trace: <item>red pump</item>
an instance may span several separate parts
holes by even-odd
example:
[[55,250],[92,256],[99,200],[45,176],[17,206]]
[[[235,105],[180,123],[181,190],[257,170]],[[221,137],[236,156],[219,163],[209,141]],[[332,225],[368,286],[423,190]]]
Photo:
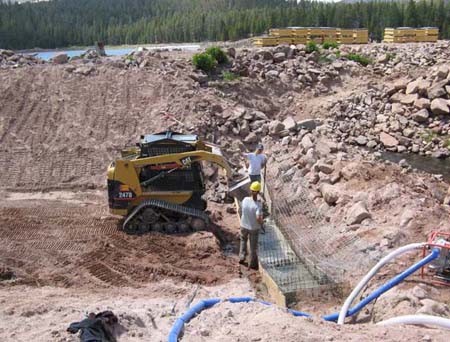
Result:
[[431,276],[434,283],[447,286],[450,286],[450,233],[447,233],[435,231],[430,234],[428,239],[427,244],[423,249],[423,254],[424,258],[428,249],[435,248],[440,248],[440,253],[439,257],[432,262],[427,266],[422,267],[421,272],[421,277],[424,278],[427,276]]

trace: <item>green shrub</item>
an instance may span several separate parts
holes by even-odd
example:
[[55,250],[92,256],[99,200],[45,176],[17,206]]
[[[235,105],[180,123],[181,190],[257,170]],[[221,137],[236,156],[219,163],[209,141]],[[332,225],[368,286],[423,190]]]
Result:
[[239,76],[229,71],[224,71],[222,74],[224,80],[227,81],[232,81],[236,80],[240,78]]
[[351,53],[349,55],[348,53],[347,59],[352,60],[364,66],[366,66],[372,62],[371,59],[368,58],[359,54]]
[[315,51],[319,51],[319,47],[317,45],[314,41],[311,41],[307,43],[305,50],[307,53],[311,53]]
[[338,50],[338,52],[337,50],[335,54],[337,58],[340,58],[341,56],[341,51]]
[[217,47],[211,47],[206,49],[206,53],[210,55],[220,64],[224,64],[228,62],[228,58],[226,54],[221,48]]
[[201,69],[207,73],[211,72],[215,67],[217,62],[216,61],[210,54],[206,53],[198,53],[193,56],[192,60],[193,64],[197,69]]
[[331,48],[334,49],[339,47],[337,46],[339,46],[337,42],[333,41],[334,42],[326,42],[322,44],[322,48],[327,50]]

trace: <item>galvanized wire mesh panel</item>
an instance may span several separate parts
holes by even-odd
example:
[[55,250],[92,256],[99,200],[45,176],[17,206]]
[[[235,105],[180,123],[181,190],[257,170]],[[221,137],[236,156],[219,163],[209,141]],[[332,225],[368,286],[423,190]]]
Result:
[[284,293],[294,292],[299,289],[306,289],[315,288],[330,282],[324,273],[320,270],[314,267],[307,267],[303,261],[297,256],[284,236],[280,231],[273,220],[270,220],[265,223],[265,230],[264,234],[260,234],[259,245],[260,254],[259,259],[261,264],[278,286]]
[[294,168],[285,170],[276,168],[267,171],[266,180],[266,191],[271,211],[271,221],[267,224],[266,233],[261,240],[260,246],[261,262],[269,268],[269,272],[282,290],[286,289],[293,290],[343,282],[346,271],[351,271],[353,275],[362,273],[367,270],[374,261],[368,257],[354,257],[365,248],[355,233],[339,233],[340,228],[328,223],[319,211],[310,197],[307,185],[298,169]]

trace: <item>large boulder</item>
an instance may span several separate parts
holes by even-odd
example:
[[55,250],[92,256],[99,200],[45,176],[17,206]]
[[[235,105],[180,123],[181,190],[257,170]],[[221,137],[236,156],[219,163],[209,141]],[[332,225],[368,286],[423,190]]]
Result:
[[382,144],[386,147],[394,147],[398,145],[399,145],[399,141],[394,137],[384,132],[381,132],[379,138]]
[[313,119],[308,119],[304,120],[297,122],[297,127],[306,129],[310,131],[314,130],[316,127],[321,125],[322,123],[321,121]]
[[0,54],[4,56],[10,57],[14,55],[15,54],[14,51],[10,50],[0,50]]
[[430,82],[422,79],[418,79],[408,84],[405,93],[408,94],[412,94],[417,93],[420,95],[425,95],[427,92],[427,90],[430,86]]
[[315,146],[311,138],[310,134],[307,134],[302,138],[301,143],[301,144],[305,150],[306,151]]
[[426,109],[421,109],[421,110],[413,114],[412,115],[412,119],[417,122],[422,123],[427,121],[429,116],[428,110]]
[[235,57],[236,59],[236,49],[232,47],[231,47],[227,49],[227,54],[234,59]]
[[347,224],[351,225],[355,224],[359,224],[364,220],[368,218],[371,218],[371,215],[368,211],[364,202],[361,201],[356,203],[347,211],[346,220]]
[[51,59],[53,64],[64,64],[68,62],[68,55],[64,53],[60,53],[62,54],[58,54]]
[[275,136],[280,134],[285,128],[285,126],[280,121],[276,120],[273,121],[269,123],[269,131],[271,135]]
[[445,65],[443,65],[439,67],[436,73],[436,75],[439,79],[443,79],[447,78],[449,71],[449,67]]
[[245,138],[244,141],[245,143],[250,144],[258,142],[259,138],[258,137],[254,132],[250,132]]
[[200,70],[198,70],[188,75],[188,77],[189,77],[195,81],[201,84],[206,83],[208,80],[209,79],[207,74]]
[[274,54],[273,57],[274,62],[277,63],[284,62],[282,61],[286,60],[286,54],[283,52],[278,52]]
[[409,83],[408,84],[405,93],[408,94],[413,94],[418,92],[418,81],[416,80]]
[[341,196],[341,194],[339,190],[336,186],[326,183],[322,183],[319,188],[319,190],[327,204],[332,205],[336,204],[336,203]]
[[432,157],[440,159],[444,159],[448,157],[450,153],[450,151],[446,148],[440,148],[432,153]]
[[444,82],[440,82],[430,88],[429,88],[427,93],[430,100],[441,97],[447,94],[446,90],[444,88],[445,85],[447,84],[445,80]]
[[330,153],[336,153],[338,149],[336,143],[329,140],[325,138],[322,137],[317,140],[316,146],[315,144],[315,149],[319,156],[327,158],[328,157]]
[[358,168],[359,166],[357,162],[350,162],[341,170],[341,174],[344,179],[348,181],[349,180],[354,178],[358,176]]
[[95,71],[95,68],[91,66],[82,66],[80,67],[79,67],[72,72],[75,74],[80,74],[86,76],[90,75],[91,73]]
[[355,139],[355,140],[357,144],[363,146],[367,144],[368,140],[365,136],[361,135],[359,136]]
[[422,306],[416,313],[418,314],[422,314],[436,316],[440,316],[447,317],[450,313],[450,308],[446,304],[438,302],[428,298],[424,298],[419,302],[423,305]]
[[395,81],[395,82],[393,86],[397,91],[400,90],[407,88],[407,86],[409,82],[406,80],[399,80]]
[[294,120],[292,116],[288,116],[283,122],[284,128],[290,131],[295,131],[297,126],[297,124],[295,120]]
[[400,101],[401,104],[407,105],[411,105],[418,99],[418,95],[416,94],[408,94],[410,95],[405,95],[401,96]]
[[317,164],[315,165],[315,169],[316,167],[317,171],[319,171],[329,175],[329,174],[333,173],[334,169],[333,165],[328,164],[323,162],[317,162]]
[[429,109],[431,104],[431,101],[429,99],[425,98],[419,98],[414,102],[414,106],[420,109]]
[[268,71],[266,74],[265,72],[265,77],[268,78],[277,78],[279,76],[279,72],[275,70],[272,70]]
[[394,114],[400,114],[400,115],[404,114],[405,110],[402,104],[398,103],[393,103],[391,108],[391,112]]
[[433,114],[437,115],[444,114],[448,114],[450,113],[447,100],[439,98],[437,98],[431,101],[431,105],[430,107]]
[[268,61],[273,60],[273,56],[272,52],[271,52],[267,50],[263,50],[258,52],[258,55],[262,56],[263,60],[264,60]]

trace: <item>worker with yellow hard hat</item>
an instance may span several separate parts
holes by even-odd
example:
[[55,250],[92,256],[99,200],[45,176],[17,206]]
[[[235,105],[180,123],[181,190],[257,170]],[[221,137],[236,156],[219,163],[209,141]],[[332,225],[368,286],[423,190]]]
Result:
[[247,243],[249,240],[250,247],[250,251],[249,255],[250,259],[249,263],[249,267],[253,269],[258,269],[258,257],[257,253],[259,232],[263,222],[263,209],[262,204],[258,197],[261,190],[261,184],[259,181],[251,182],[250,188],[252,195],[244,198],[241,204],[240,231],[240,244],[239,263],[244,265],[247,254]]

